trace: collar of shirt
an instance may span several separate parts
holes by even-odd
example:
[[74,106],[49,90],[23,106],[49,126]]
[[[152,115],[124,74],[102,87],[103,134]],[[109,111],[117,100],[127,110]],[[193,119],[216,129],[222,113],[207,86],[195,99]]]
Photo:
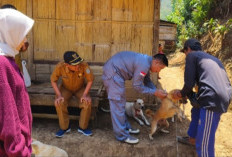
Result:
[[65,62],[64,64],[65,68],[65,72],[68,73],[78,73],[82,71],[82,65],[81,63],[78,69],[78,71],[72,71],[68,68],[69,67],[65,65]]

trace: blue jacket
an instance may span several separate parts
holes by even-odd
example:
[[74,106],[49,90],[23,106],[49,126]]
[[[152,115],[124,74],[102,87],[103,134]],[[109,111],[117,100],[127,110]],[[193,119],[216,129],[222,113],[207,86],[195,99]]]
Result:
[[223,65],[220,60],[213,56],[204,52],[200,51],[195,51],[197,52],[192,52],[187,55],[186,58],[186,64],[185,68],[184,81],[185,83],[183,88],[181,92],[182,96],[185,96],[191,93],[194,86],[197,83],[198,87],[197,99],[200,106],[206,109],[212,110],[214,111],[223,113],[227,111],[230,101],[231,101],[232,91],[231,85],[226,72]]
[[150,78],[150,69],[152,62],[152,57],[147,55],[142,54],[128,51],[124,51],[116,54],[109,59],[105,64],[103,68],[103,80],[110,79],[114,76],[117,75],[123,79],[124,81],[133,79],[133,87],[140,93],[153,95],[155,93],[156,89],[155,85],[153,83]]

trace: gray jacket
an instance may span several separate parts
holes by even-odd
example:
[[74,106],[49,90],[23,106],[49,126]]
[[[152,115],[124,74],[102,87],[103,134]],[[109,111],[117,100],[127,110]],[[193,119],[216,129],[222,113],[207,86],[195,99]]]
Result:
[[181,92],[182,96],[185,96],[191,93],[193,88],[196,83],[198,86],[197,100],[201,107],[218,112],[222,113],[227,111],[230,101],[231,101],[232,91],[231,85],[223,65],[220,60],[215,57],[211,55],[201,51],[196,51],[198,52],[193,52],[188,54],[186,58],[185,74],[184,79],[185,83],[183,88]]
[[111,79],[113,76],[117,75],[121,77],[124,81],[133,79],[133,87],[140,93],[153,95],[155,93],[156,89],[155,85],[153,83],[150,78],[150,69],[152,62],[152,57],[150,56],[134,52],[128,51],[124,51],[116,54],[109,59],[105,64],[103,68],[103,80]]

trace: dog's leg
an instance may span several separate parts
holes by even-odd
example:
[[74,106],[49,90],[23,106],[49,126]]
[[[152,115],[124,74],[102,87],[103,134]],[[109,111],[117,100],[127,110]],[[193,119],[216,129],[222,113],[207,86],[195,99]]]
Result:
[[177,117],[180,122],[182,122],[182,118],[183,114],[181,110],[179,109],[177,112]]
[[153,139],[152,135],[156,132],[157,128],[157,121],[152,121],[151,130],[150,134],[149,135],[150,140],[154,140]]
[[160,131],[164,133],[168,134],[171,133],[167,130],[165,129],[169,127],[169,124],[167,120],[166,119],[164,120],[165,124],[164,128],[161,128]]
[[171,120],[174,124],[175,120],[175,116],[176,115],[172,116]]
[[138,117],[134,116],[134,118],[140,125],[144,125],[144,124]]
[[144,115],[142,110],[141,109],[140,114],[146,125],[150,126],[150,124]]
[[185,104],[183,104],[183,109],[182,116],[184,120],[186,118],[185,113]]
[[179,115],[178,114],[180,109],[178,109],[174,107],[175,108],[171,108],[167,116],[168,117],[172,117],[171,121],[172,119],[172,122],[175,122],[175,115],[177,115],[179,119]]

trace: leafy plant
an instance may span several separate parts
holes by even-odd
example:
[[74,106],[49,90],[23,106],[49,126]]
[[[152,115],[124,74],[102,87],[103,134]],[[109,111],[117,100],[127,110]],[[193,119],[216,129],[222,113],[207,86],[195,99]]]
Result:
[[203,26],[208,32],[210,36],[212,41],[213,41],[213,36],[216,34],[220,34],[221,38],[221,43],[224,38],[225,38],[225,34],[232,29],[232,19],[230,19],[224,24],[220,24],[218,20],[216,19],[211,18],[211,19],[204,23]]
[[[173,22],[177,24],[178,40],[179,44],[177,45],[182,45],[179,43],[182,43],[184,39],[193,38],[197,38],[207,30],[203,26],[202,28],[203,22],[207,20],[208,13],[214,4],[214,0],[172,0],[173,10],[172,14],[168,16],[167,15],[167,20]],[[210,22],[208,26],[205,27],[211,27],[211,23]],[[212,31],[211,34],[213,33]]]
[[221,35],[221,39],[222,41],[225,37],[225,34],[232,29],[232,19],[230,19],[223,25],[224,24],[220,25],[218,22],[217,26],[214,31],[215,34],[218,33]]
[[230,28],[231,30],[232,28],[232,19],[230,19],[226,22],[226,26]]
[[203,26],[208,32],[212,41],[213,41],[213,36],[215,32],[214,32],[216,28],[218,25],[218,20],[216,19],[211,18],[211,19],[204,23]]

